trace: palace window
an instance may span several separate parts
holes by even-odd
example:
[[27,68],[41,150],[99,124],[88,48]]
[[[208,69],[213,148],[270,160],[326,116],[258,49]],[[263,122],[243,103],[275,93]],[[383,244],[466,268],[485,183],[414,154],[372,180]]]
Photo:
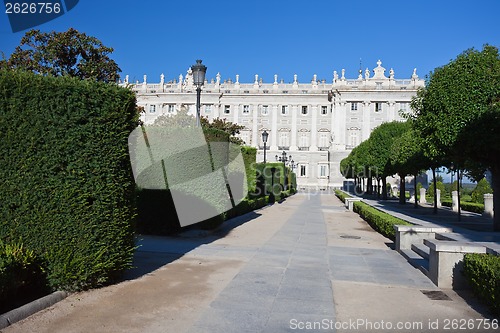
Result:
[[173,104],[169,104],[168,107],[168,113],[172,113],[175,112],[175,105]]
[[156,111],[156,105],[150,105],[149,110],[150,113],[155,113]]
[[288,149],[289,145],[289,132],[280,132],[279,139],[279,145],[280,149]]
[[319,146],[321,148],[325,148],[329,147],[329,132],[320,132],[319,143],[318,147]]
[[288,105],[283,105],[281,110],[281,114],[284,115],[288,115]]
[[381,112],[382,110],[382,103],[380,102],[376,102],[375,105],[375,112]]
[[206,105],[205,107],[205,111],[206,113],[210,113],[212,110],[212,105]]
[[320,178],[324,178],[328,176],[327,173],[327,165],[320,165],[319,168],[319,176]]
[[404,112],[406,112],[408,109],[408,103],[404,102],[400,102],[400,110]]
[[303,115],[307,115],[308,111],[308,106],[302,106],[301,110],[301,114]]
[[351,111],[357,111],[358,109],[358,103],[356,102],[351,102]]
[[244,105],[243,108],[243,112],[244,114],[248,114],[250,110],[249,105]]
[[261,114],[265,116],[269,114],[269,106],[267,105],[263,105],[261,110]]
[[230,105],[225,105],[224,108],[224,114],[229,114],[230,112]]
[[328,107],[326,106],[322,106],[321,109],[321,114],[323,115],[327,115],[327,113]]
[[306,177],[306,165],[300,165],[300,171],[299,175],[302,177]]
[[307,132],[302,132],[301,134],[300,132],[299,143],[299,147],[304,148],[309,147],[309,136]]

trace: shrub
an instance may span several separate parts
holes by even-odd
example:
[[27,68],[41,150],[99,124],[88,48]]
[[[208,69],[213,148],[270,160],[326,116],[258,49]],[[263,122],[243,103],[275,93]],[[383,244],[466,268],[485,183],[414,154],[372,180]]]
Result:
[[484,194],[490,193],[494,193],[489,183],[486,179],[487,178],[482,178],[477,184],[474,190],[472,191],[471,196],[472,201],[476,203],[484,204]]
[[134,198],[134,182],[128,152],[128,135],[137,126],[138,115],[135,109],[135,97],[132,91],[115,85],[63,77],[48,77],[25,72],[0,70],[0,180],[0,239],[10,243],[22,240],[27,250],[31,250],[45,262],[48,282],[52,289],[74,290],[94,287],[110,282],[121,272],[130,266],[134,249],[134,220],[136,213]]
[[464,273],[474,292],[479,298],[487,304],[496,315],[500,315],[500,257],[489,254],[471,254],[473,253],[464,255]]
[[30,296],[44,294],[47,290],[45,277],[42,269],[40,260],[36,256],[34,251],[26,249],[21,243],[9,244],[0,241],[0,313],[3,313],[22,304],[25,299]]
[[[441,198],[443,198],[444,197],[446,193],[446,189],[444,184],[440,181],[437,181],[437,190],[438,188],[441,192]],[[431,182],[428,189],[427,193],[428,193],[430,197],[434,197],[434,182]]]
[[345,203],[345,198],[350,198],[351,196],[347,194],[340,190],[336,189],[335,191],[335,195],[344,203]]
[[408,222],[381,211],[361,201],[356,201],[358,202],[354,202],[353,207],[354,212],[358,213],[368,224],[378,232],[384,236],[394,241],[395,239],[395,234],[394,225],[412,225]]
[[[484,212],[484,204],[477,203],[471,202],[467,202],[461,201],[460,206],[462,210],[481,214]],[[452,207],[452,201],[450,200],[442,200],[442,204],[443,206]]]

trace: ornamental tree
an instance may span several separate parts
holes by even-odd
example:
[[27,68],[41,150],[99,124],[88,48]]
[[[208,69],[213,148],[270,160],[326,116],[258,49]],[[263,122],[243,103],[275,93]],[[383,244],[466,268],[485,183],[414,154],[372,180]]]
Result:
[[[420,90],[412,103],[412,107],[415,111],[414,118],[415,128],[422,133],[427,150],[428,155],[436,157],[446,157],[447,161],[452,161],[461,169],[474,164],[474,169],[491,170],[493,181],[492,187],[495,193],[500,193],[500,56],[497,48],[486,44],[481,51],[473,49],[467,50],[446,65],[435,69],[430,75],[425,89]],[[500,214],[495,214],[494,223],[494,229],[500,232]],[[500,196],[494,195],[494,206],[496,211],[500,213]]]
[[44,33],[34,29],[27,32],[21,40],[20,44],[11,55],[9,59],[0,61],[0,67],[12,68],[16,68],[34,72],[40,74],[58,76],[66,75],[83,79],[107,82],[115,82],[119,77],[120,69],[114,60],[110,59],[109,55],[113,52],[113,48],[104,46],[101,41],[94,37],[81,33],[71,27],[67,32],[56,32]]

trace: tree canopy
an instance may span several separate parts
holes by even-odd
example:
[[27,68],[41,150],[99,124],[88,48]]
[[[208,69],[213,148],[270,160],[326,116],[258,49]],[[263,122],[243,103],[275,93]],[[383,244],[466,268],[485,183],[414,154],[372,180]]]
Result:
[[81,33],[71,27],[70,29],[64,32],[55,32],[45,33],[34,29],[27,32],[22,38],[20,44],[11,55],[9,59],[0,61],[0,68],[5,67],[15,69],[22,69],[44,75],[60,76],[64,75],[97,81],[110,82],[116,82],[121,71],[116,62],[108,56],[113,52],[113,48],[104,46],[101,41],[94,37]]

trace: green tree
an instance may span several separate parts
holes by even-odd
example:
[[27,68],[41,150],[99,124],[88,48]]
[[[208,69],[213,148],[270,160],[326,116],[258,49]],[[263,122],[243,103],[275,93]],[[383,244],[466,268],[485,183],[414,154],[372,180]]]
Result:
[[113,52],[113,48],[104,46],[97,38],[89,36],[74,29],[70,28],[67,32],[56,32],[44,33],[34,29],[27,32],[22,38],[20,44],[11,55],[9,59],[0,61],[0,67],[13,68],[17,68],[45,75],[61,76],[66,75],[83,79],[107,82],[116,82],[119,77],[120,69],[114,60],[110,59],[109,55]]
[[[413,175],[416,182],[416,176],[426,169],[428,169],[431,163],[429,159],[425,156],[424,148],[422,144],[423,140],[422,139],[415,130],[410,128],[393,141],[391,148],[390,161],[392,168],[392,170],[400,176],[400,188],[402,188],[400,192],[400,203],[404,204],[406,200],[405,195],[405,184],[404,180],[407,175]],[[416,199],[415,201],[416,205],[418,204]],[[418,195],[416,191],[416,196]]]
[[[412,107],[415,111],[414,118],[416,128],[421,131],[427,146],[428,155],[432,157],[441,156],[445,157],[448,162],[452,161],[462,169],[475,169],[476,178],[487,169],[491,170],[493,181],[492,187],[494,191],[500,192],[500,56],[497,48],[486,44],[481,51],[471,49],[467,50],[446,65],[436,69],[429,75],[429,79],[425,89],[419,91],[416,98],[412,102]],[[494,220],[494,229],[500,232],[500,214],[496,214]],[[494,196],[494,205],[500,211],[500,196]]]
[[[244,126],[230,122],[225,119],[215,118],[210,123],[208,117],[201,117],[200,121],[202,128],[210,128],[220,130],[229,134],[229,141],[238,145],[244,145],[245,143],[242,139],[237,136],[244,127]],[[155,126],[163,126],[186,127],[192,127],[196,126],[196,118],[192,115],[188,114],[188,109],[185,105],[181,105],[180,109],[173,115],[162,115],[156,118],[153,124]]]
[[410,123],[394,121],[382,124],[373,130],[368,140],[369,144],[370,165],[369,166],[374,176],[382,181],[383,199],[387,199],[386,181],[386,177],[393,175],[396,172],[391,163],[392,148],[392,144],[406,132],[409,130]]
[[477,184],[475,188],[471,193],[472,201],[478,203],[484,203],[484,194],[490,193],[494,193],[489,183],[486,179],[487,178],[482,178]]

